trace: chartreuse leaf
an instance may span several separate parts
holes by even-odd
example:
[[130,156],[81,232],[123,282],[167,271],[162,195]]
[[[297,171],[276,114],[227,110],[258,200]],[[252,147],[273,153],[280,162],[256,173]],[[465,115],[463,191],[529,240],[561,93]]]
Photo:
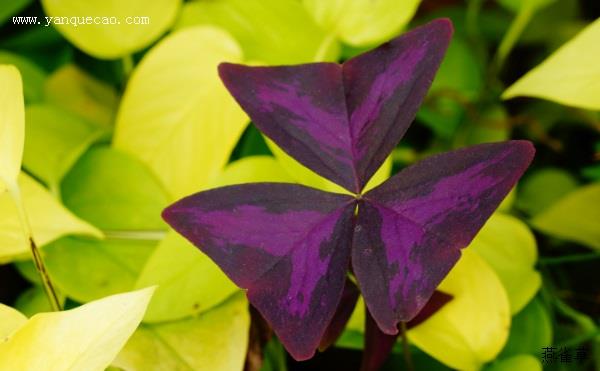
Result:
[[[321,176],[302,164],[286,153],[272,141],[265,137],[268,146],[274,155],[281,169],[296,182],[301,184],[331,192],[342,193],[350,193],[342,187]],[[365,187],[365,191],[369,190],[384,182],[390,176],[392,168],[392,158],[388,157],[378,170],[369,181]]]
[[63,177],[90,145],[101,137],[106,132],[95,124],[87,121],[69,112],[48,104],[35,104],[27,106],[26,113],[26,135],[23,159],[23,166],[38,178],[47,183],[52,190],[57,190]]
[[549,235],[568,240],[577,242],[600,251],[600,207],[600,182],[596,182],[579,188],[574,191],[569,193],[545,210],[534,217],[532,223],[535,228]]
[[258,61],[270,64],[290,64],[303,63],[324,60],[335,60],[337,56],[337,43],[329,38],[316,24],[303,6],[296,0],[264,0],[258,1],[236,0],[214,0],[212,1],[197,1],[187,2],[182,8],[181,14],[175,27],[180,28],[198,25],[212,25],[222,28],[231,34],[240,44],[247,60]]
[[502,359],[495,362],[485,368],[485,371],[542,371],[542,365],[538,357],[526,354],[521,354],[506,359]]
[[500,356],[501,358],[513,356],[527,353],[533,355],[539,355],[542,348],[551,344],[553,339],[552,322],[547,309],[544,305],[541,300],[536,298],[529,303],[525,308],[513,317],[508,341]]
[[15,309],[6,305],[0,303],[0,344],[14,332],[22,326],[27,322],[27,317]]
[[115,117],[118,101],[117,91],[114,88],[102,81],[97,79],[83,71],[76,66],[71,64],[67,64],[53,72],[46,81],[44,87],[44,95],[46,101],[72,112],[91,121],[107,126],[112,125]]
[[247,302],[242,294],[238,294],[216,308],[189,319],[161,324],[146,325],[142,324],[112,364],[126,371],[190,370],[204,370],[237,371],[243,369],[248,343],[248,335],[250,320],[247,309]]
[[[98,238],[102,237],[102,233],[94,227],[79,219],[53,198],[44,187],[28,176],[23,173],[19,176],[18,184],[30,221],[37,244],[42,246],[62,236],[73,234],[90,236]],[[8,262],[16,258],[28,257],[29,251],[29,244],[26,237],[22,232],[19,220],[15,217],[17,210],[8,193],[2,193],[0,197],[0,262]]]
[[[140,287],[157,284],[157,290],[150,304],[145,317],[145,322],[154,322],[178,319],[196,313],[203,312],[221,302],[237,290],[236,286],[227,278],[212,260],[198,250],[181,236],[172,231],[160,242],[157,248],[148,260],[135,286]],[[250,156],[227,165],[223,171],[207,188],[243,183],[267,181],[274,182],[294,182],[291,178],[272,156]]]
[[578,185],[577,180],[570,174],[564,170],[556,168],[542,168],[525,178],[520,187],[518,194],[517,206],[531,215],[536,215],[549,207],[570,192],[576,189]]
[[441,291],[451,294],[454,298],[426,321],[408,331],[408,336],[411,342],[436,359],[450,367],[463,370],[479,369],[484,363],[495,358],[502,349],[507,339],[511,321],[509,300],[500,280],[491,267],[473,251],[465,249],[460,260],[438,287]]
[[529,72],[506,90],[503,94],[503,98],[507,99],[519,96],[531,96],[551,100],[561,104],[593,110],[600,110],[600,66],[597,62],[600,58],[600,18],[590,24],[574,38],[566,43],[541,64]]
[[72,237],[64,237],[44,247],[44,256],[46,267],[53,281],[63,294],[80,302],[87,302],[120,292],[132,290],[143,266],[155,247],[155,241],[109,239],[103,240],[94,240]]
[[109,2],[101,0],[94,0],[83,3],[76,0],[43,0],[42,4],[46,14],[51,17],[52,25],[68,40],[81,50],[95,57],[103,59],[112,59],[124,56],[143,48],[147,46],[167,30],[174,20],[179,9],[181,0],[160,0],[149,2],[138,0],[123,2]]
[[116,295],[67,311],[37,314],[10,336],[6,342],[0,344],[0,369],[13,370],[90,370],[104,370],[115,357],[139,324],[153,292],[153,287],[142,290]]
[[0,91],[0,189],[2,188],[2,184],[6,187],[16,188],[17,178],[20,170],[23,151],[24,135],[24,107],[22,82],[20,74],[17,68],[11,65],[0,65],[0,85],[2,88]]
[[185,239],[172,230],[160,243],[145,265],[136,283],[136,287],[144,287],[154,284],[158,286],[156,294],[149,307],[145,317],[145,322],[157,322],[178,319],[197,313],[205,311],[221,302],[238,289],[210,258],[199,251]]
[[508,295],[512,314],[519,312],[530,300],[535,294],[541,285],[541,276],[534,268],[537,258],[537,247],[535,239],[528,226],[515,217],[499,213],[494,213],[474,239],[469,248],[478,253],[493,268],[500,279]]
[[143,238],[146,233],[158,239],[163,236],[153,236],[159,232],[166,229],[166,225],[160,217],[160,213],[168,201],[167,194],[153,173],[139,160],[127,153],[108,147],[96,147],[89,150],[75,165],[62,182],[62,191],[64,204],[80,217],[106,230],[108,235],[118,237],[128,233],[131,237]]
[[412,18],[420,4],[420,0],[407,0],[403,1],[385,0],[302,0],[305,6],[320,26],[346,43],[356,46],[371,45],[385,41],[398,33]]
[[0,51],[0,64],[11,64],[18,68],[21,74],[23,82],[23,91],[24,97],[27,102],[35,102],[40,101],[43,97],[43,87],[46,74],[43,70],[30,60],[22,56],[6,51]]
[[177,32],[166,38],[146,55],[132,75],[128,85],[118,113],[114,142],[115,147],[131,153],[144,161],[159,177],[172,197],[179,197],[197,191],[219,172],[226,163],[236,143],[247,124],[247,117],[227,92],[218,78],[217,65],[224,60],[236,61],[241,59],[241,51],[235,41],[221,30],[209,27],[194,27]]

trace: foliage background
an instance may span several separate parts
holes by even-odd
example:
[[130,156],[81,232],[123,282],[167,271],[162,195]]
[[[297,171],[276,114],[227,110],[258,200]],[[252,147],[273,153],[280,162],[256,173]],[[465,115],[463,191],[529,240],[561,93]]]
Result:
[[[553,364],[551,369],[600,369],[600,293],[597,288],[600,257],[600,114],[600,6],[593,0],[470,0],[338,1],[296,0],[199,0],[187,2],[172,0],[118,2],[59,0],[4,0],[0,2],[0,64],[15,64],[22,74],[26,107],[25,149],[19,182],[36,240],[41,245],[47,268],[68,308],[122,292],[158,284],[143,321],[112,365],[127,370],[176,369],[237,370],[264,353],[263,370],[358,369],[362,345],[362,307],[360,303],[337,346],[300,365],[289,359],[275,338],[258,351],[249,335],[250,321],[244,298],[212,262],[165,226],[160,217],[160,210],[179,197],[216,186],[253,181],[298,182],[336,192],[336,186],[305,169],[260,135],[221,85],[215,67],[223,61],[270,65],[345,60],[434,17],[451,17],[457,31],[432,88],[411,129],[378,174],[376,182],[430,154],[477,143],[517,138],[535,142],[537,157],[523,179],[471,245],[442,286],[456,299],[408,334],[416,369],[541,369],[541,347],[552,346],[586,349],[586,360]],[[16,210],[6,192],[0,196],[0,301],[29,316],[49,309],[16,219]],[[12,16],[60,16],[65,15],[151,16],[150,25],[124,26],[14,25]],[[383,368],[404,369],[400,345]],[[557,57],[554,52],[585,29],[586,36]]]

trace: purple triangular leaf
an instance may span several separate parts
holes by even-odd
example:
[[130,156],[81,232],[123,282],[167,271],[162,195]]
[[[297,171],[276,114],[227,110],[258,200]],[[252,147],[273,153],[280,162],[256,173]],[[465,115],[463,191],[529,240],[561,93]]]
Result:
[[360,293],[357,286],[350,279],[346,279],[346,283],[343,292],[342,296],[335,313],[321,340],[318,350],[323,351],[336,342],[342,333],[355,308]]
[[426,93],[440,64],[451,37],[452,27],[448,20],[437,20],[415,29],[371,51],[354,58],[341,65],[330,63],[318,63],[295,66],[259,67],[225,64],[219,65],[219,73],[226,87],[249,115],[257,127],[294,158],[314,171],[353,192],[359,193],[401,138],[412,121],[420,104]]
[[328,193],[299,185],[270,183],[257,183],[225,187],[198,193],[178,201],[163,212],[164,219],[176,230],[207,254],[239,286],[246,289],[248,298],[269,323],[292,356],[298,360],[308,359],[313,355],[334,313],[343,291],[349,259],[355,201],[349,196]]
[[396,335],[398,322],[412,320],[429,299],[438,285],[460,257],[460,249],[466,247],[523,173],[533,158],[534,149],[529,141],[510,141],[501,143],[483,144],[433,156],[405,169],[378,187],[365,194],[360,204],[353,242],[352,267],[370,312],[383,332]]
[[396,342],[396,340],[399,334],[391,335],[382,332],[371,315],[368,310],[366,310],[365,321],[365,328],[364,347],[360,371],[375,371],[379,370],[386,360],[391,352]]

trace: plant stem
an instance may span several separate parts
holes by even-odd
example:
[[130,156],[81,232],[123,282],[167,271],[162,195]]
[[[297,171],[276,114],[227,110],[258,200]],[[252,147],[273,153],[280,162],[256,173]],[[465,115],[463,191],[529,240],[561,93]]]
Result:
[[499,72],[508,56],[535,12],[535,6],[530,2],[524,2],[509,28],[503,37],[494,57],[493,64],[495,72]]
[[477,19],[481,9],[484,0],[469,0],[467,5],[466,14],[466,26],[469,36],[474,37],[477,35]]
[[53,285],[45,267],[41,254],[34,240],[32,230],[29,221],[20,192],[16,184],[8,184],[8,189],[16,206],[23,231],[28,242],[36,269],[41,279],[43,287],[51,307],[53,311],[61,311],[61,305]]
[[407,331],[406,322],[400,322],[400,333],[402,340],[403,349],[403,353],[405,361],[407,368],[407,370],[412,371],[414,371],[414,365],[412,361],[412,357],[410,352],[409,343],[407,335]]
[[124,76],[124,79],[126,82],[129,78],[132,72],[134,67],[134,63],[133,58],[131,54],[126,54],[122,59],[123,72]]
[[567,255],[556,257],[548,257],[539,259],[539,264],[546,265],[560,264],[564,263],[577,262],[591,260],[600,258],[600,252],[590,252],[592,253],[576,254]]

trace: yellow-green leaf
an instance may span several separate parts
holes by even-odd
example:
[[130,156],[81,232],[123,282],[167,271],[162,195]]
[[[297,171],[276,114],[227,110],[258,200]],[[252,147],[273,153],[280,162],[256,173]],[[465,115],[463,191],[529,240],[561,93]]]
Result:
[[[40,247],[62,236],[73,234],[86,235],[101,238],[103,234],[94,227],[79,219],[59,203],[44,187],[28,176],[23,173],[18,177],[18,182],[25,207],[28,213],[35,240]],[[29,245],[27,239],[22,230],[17,214],[17,209],[9,193],[0,194],[0,262],[8,262],[16,258],[29,257]]]
[[369,45],[385,41],[401,31],[404,26],[411,20],[418,7],[420,0],[406,0],[402,1],[392,0],[304,0],[304,5],[313,16],[319,25],[348,44],[356,46]]
[[181,0],[157,0],[151,1],[137,0],[119,1],[89,0],[84,2],[76,0],[43,0],[42,5],[52,24],[64,37],[80,49],[96,58],[109,59],[118,58],[136,51],[148,45],[160,36],[173,22],[179,9]]
[[24,126],[25,122],[23,93],[21,77],[17,68],[11,65],[0,65],[0,110],[0,183],[3,183],[7,186],[15,186],[21,165],[24,142]]
[[529,72],[506,90],[503,95],[504,100],[518,96],[531,96],[551,100],[561,104],[593,110],[600,110],[600,66],[598,62],[600,55],[600,18],[589,25],[574,38],[565,44],[542,63]]
[[17,310],[13,308],[0,303],[0,344],[14,332],[24,325],[27,321],[27,317]]
[[474,252],[466,249],[458,263],[440,285],[439,289],[453,295],[453,299],[426,321],[408,331],[408,336],[411,342],[436,359],[450,367],[462,370],[477,370],[485,363],[495,358],[502,349],[507,339],[511,319],[508,297],[500,280],[490,266]]
[[37,314],[21,327],[5,342],[0,344],[0,369],[5,370],[35,371],[42,370],[52,371],[73,370],[99,371],[105,369],[115,357],[139,324],[154,290],[150,288],[133,292],[111,296],[68,311]]
[[236,286],[231,282],[214,262],[181,236],[173,231],[170,231],[165,239],[160,242],[156,250],[149,258],[136,283],[136,288],[152,285],[158,286],[155,296],[150,304],[145,318],[145,322],[157,322],[178,319],[197,313],[205,311],[221,302],[237,290]]
[[148,325],[142,324],[129,341],[112,365],[127,371],[160,371],[164,370],[209,371],[238,371],[243,369],[248,343],[248,335],[250,320],[247,309],[248,303],[241,292],[218,307],[200,315],[189,319],[162,324]]
[[[49,312],[54,311],[45,292],[43,287],[38,285],[34,285],[19,295],[14,305],[20,312],[29,317],[42,312]],[[59,291],[58,293],[60,306],[63,307],[66,299]],[[36,270],[34,273],[39,276]]]
[[203,25],[212,25],[223,29],[230,33],[239,43],[243,49],[246,59],[271,64],[293,64],[327,60],[334,61],[337,57],[339,49],[338,43],[330,38],[326,34],[314,21],[303,6],[296,0],[262,0],[258,1],[238,0],[212,0],[210,1],[195,1],[187,2],[183,7],[175,28]]
[[49,104],[34,104],[28,106],[26,110],[26,134],[23,161],[23,166],[34,175],[49,185],[51,189],[57,190],[63,177],[85,151],[106,132],[99,126],[69,112]]
[[486,223],[468,248],[478,253],[494,270],[500,279],[508,295],[512,314],[519,312],[533,297],[541,285],[541,276],[534,268],[537,258],[537,247],[535,238],[527,225],[516,218],[502,213],[495,213]]
[[505,359],[500,360],[495,362],[485,369],[487,371],[542,371],[542,365],[539,359],[531,355],[525,354],[521,354]]
[[533,226],[537,229],[552,236],[568,240],[577,242],[600,251],[600,207],[600,181],[592,184],[579,188],[562,198],[545,210],[535,216],[532,222]]
[[116,90],[106,83],[91,76],[72,64],[68,64],[58,69],[49,76],[44,85],[44,95],[46,101],[65,109],[89,120],[107,126],[112,125],[114,121],[118,102],[118,98]]
[[43,87],[46,76],[45,71],[26,57],[6,51],[0,49],[0,64],[11,64],[18,68],[22,77],[24,99],[28,102],[36,102],[42,100],[43,96]]
[[213,188],[236,184],[256,182],[272,182],[295,183],[294,179],[280,164],[273,156],[249,156],[240,159],[227,165],[223,171],[211,182],[207,188]]
[[240,48],[230,36],[219,29],[208,27],[194,27],[178,31],[161,42],[146,55],[131,77],[118,113],[114,143],[116,147],[136,155],[146,163],[163,182],[172,197],[176,198],[196,192],[208,183],[226,164],[231,152],[248,122],[247,117],[226,90],[217,75],[217,65],[224,61],[234,62],[242,60]]
[[[301,184],[331,192],[340,193],[350,193],[347,190],[314,172],[297,161],[286,153],[272,141],[265,137],[266,142],[272,152],[282,168],[297,182]],[[373,188],[389,178],[392,168],[392,160],[390,156],[373,176],[365,187],[365,191]]]

